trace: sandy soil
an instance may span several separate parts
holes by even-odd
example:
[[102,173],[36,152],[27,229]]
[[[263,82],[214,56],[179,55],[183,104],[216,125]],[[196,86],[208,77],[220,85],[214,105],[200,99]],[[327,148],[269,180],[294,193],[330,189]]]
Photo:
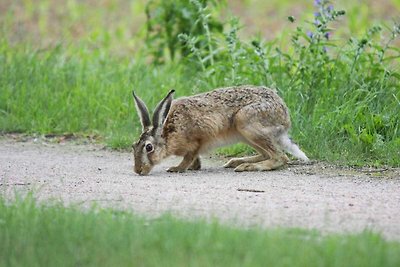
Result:
[[203,157],[203,170],[181,174],[166,173],[165,169],[172,164],[176,163],[178,159],[167,160],[163,165],[157,166],[149,176],[139,176],[134,174],[132,168],[132,157],[130,153],[110,151],[98,145],[67,142],[57,139],[55,143],[48,140],[29,138],[23,141],[8,137],[0,137],[0,193],[10,198],[17,192],[22,194],[33,190],[40,200],[61,200],[66,204],[72,203],[86,207],[93,204],[131,210],[141,215],[156,216],[168,212],[183,218],[216,218],[225,223],[243,226],[257,225],[263,227],[296,227],[319,230],[323,233],[340,232],[358,233],[366,229],[381,233],[390,240],[400,240],[400,169],[385,168],[381,169],[359,169],[335,167],[320,163],[305,165],[291,164],[288,168],[277,171],[257,173],[238,173],[220,167],[223,163],[221,159]]

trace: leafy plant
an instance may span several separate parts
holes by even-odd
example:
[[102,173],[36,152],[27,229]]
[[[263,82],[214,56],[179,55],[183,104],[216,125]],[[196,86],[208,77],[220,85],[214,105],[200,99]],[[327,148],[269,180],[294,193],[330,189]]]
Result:
[[178,37],[179,34],[186,34],[199,38],[200,44],[196,42],[196,45],[201,46],[202,44],[211,40],[204,40],[204,36],[210,38],[211,33],[217,34],[223,32],[223,24],[219,21],[211,16],[209,12],[209,6],[214,7],[216,11],[218,6],[223,5],[220,1],[206,0],[151,0],[146,6],[146,14],[147,18],[146,25],[147,32],[146,37],[146,43],[154,62],[158,64],[165,63],[168,59],[175,60],[178,56],[185,57],[190,54],[190,48],[181,44]]

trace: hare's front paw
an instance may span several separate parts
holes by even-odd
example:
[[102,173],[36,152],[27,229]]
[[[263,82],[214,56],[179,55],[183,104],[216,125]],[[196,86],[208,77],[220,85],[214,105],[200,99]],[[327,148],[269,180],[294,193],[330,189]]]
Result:
[[171,167],[167,169],[167,172],[170,172],[181,173],[186,171],[186,169],[182,168],[179,166],[173,166],[175,167]]
[[193,170],[197,171],[195,170],[200,170],[201,168],[201,163],[200,158],[197,157],[192,163],[189,167],[188,170],[194,171]]

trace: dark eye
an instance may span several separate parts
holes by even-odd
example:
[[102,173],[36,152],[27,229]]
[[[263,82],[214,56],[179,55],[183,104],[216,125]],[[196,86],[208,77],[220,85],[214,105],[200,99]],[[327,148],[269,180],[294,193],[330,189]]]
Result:
[[149,152],[153,151],[153,145],[151,144],[147,144],[145,147],[146,151]]

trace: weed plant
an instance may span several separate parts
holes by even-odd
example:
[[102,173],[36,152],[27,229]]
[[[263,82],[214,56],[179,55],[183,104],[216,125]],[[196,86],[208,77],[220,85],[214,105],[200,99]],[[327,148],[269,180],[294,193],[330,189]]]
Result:
[[146,8],[146,35],[147,53],[151,53],[153,62],[157,64],[165,63],[168,59],[173,60],[179,55],[184,57],[190,54],[191,48],[180,43],[179,38],[179,34],[189,34],[197,39],[195,44],[200,47],[206,44],[209,48],[211,53],[211,33],[221,33],[223,30],[223,24],[209,15],[208,10],[217,10],[224,6],[224,1],[213,1],[203,0],[199,1],[187,0],[152,0],[147,3]]

